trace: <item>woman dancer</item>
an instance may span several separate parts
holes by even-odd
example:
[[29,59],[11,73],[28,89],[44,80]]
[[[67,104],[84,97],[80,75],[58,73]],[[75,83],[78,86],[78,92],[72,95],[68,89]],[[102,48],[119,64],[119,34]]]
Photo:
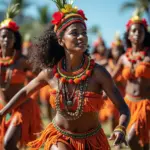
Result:
[[40,74],[25,87],[16,94],[11,100],[0,112],[1,117],[3,116],[12,109],[16,107],[27,100],[24,100],[38,89],[43,87],[48,84],[54,89],[51,93],[50,99],[52,107],[56,109],[57,113],[52,122],[46,128],[38,139],[28,144],[31,147],[38,149],[45,143],[44,150],[54,150],[52,149],[65,150],[73,149],[78,150],[92,149],[90,150],[109,150],[110,148],[106,137],[99,122],[98,113],[103,104],[101,92],[102,92],[103,88],[120,112],[120,120],[119,124],[115,129],[110,139],[115,139],[114,145],[122,143],[126,143],[125,136],[125,130],[129,120],[129,110],[109,74],[103,67],[95,63],[87,54],[87,31],[85,22],[86,18],[83,11],[78,9],[71,4],[67,4],[65,0],[61,1],[55,1],[60,11],[54,13],[52,23],[54,26],[50,25],[38,42],[33,52],[31,60],[32,60],[34,69],[43,69]]
[[127,48],[126,54],[121,57],[119,61],[116,69],[113,74],[114,79],[118,73],[119,75],[121,69],[123,69],[122,74],[122,75],[127,82],[126,87],[126,94],[125,99],[130,109],[131,113],[131,119],[128,128],[128,132],[129,130],[128,136],[129,144],[132,150],[148,150],[149,148],[149,144],[150,136],[149,138],[150,124],[150,91],[149,93],[150,85],[150,35],[147,29],[148,25],[145,19],[142,19],[138,16],[133,16],[128,22],[126,26],[127,30],[125,35],[125,39]]
[[[0,98],[2,102],[8,103],[8,102],[15,94],[17,92],[23,87],[25,81],[26,75],[27,74],[23,71],[30,67],[27,65],[26,60],[21,54],[21,50],[22,40],[21,36],[19,32],[19,26],[12,19],[16,14],[18,10],[17,7],[19,5],[12,5],[8,10],[7,14],[7,18],[0,24],[0,59]],[[37,106],[36,101],[30,100],[32,98],[29,97],[28,100],[17,108],[16,108],[9,112],[11,114],[7,114],[1,125],[1,142],[3,139],[3,142],[5,150],[18,150],[17,146],[19,143],[19,147],[27,146],[25,145],[30,141],[35,139],[36,135],[33,134],[37,132],[38,132],[42,129],[41,127],[41,123],[39,111],[39,107]]]

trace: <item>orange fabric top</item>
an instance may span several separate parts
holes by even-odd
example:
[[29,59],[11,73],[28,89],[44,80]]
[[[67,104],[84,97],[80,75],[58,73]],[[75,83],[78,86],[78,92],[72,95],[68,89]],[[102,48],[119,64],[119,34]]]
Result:
[[134,77],[135,78],[143,77],[144,78],[150,78],[150,63],[144,62],[143,62],[138,65],[136,67],[133,74],[133,72],[132,72],[130,67],[124,67],[123,72],[122,70],[122,75],[125,80],[127,80]]
[[[19,84],[24,83],[26,76],[25,72],[22,71],[17,69],[14,69],[12,75],[11,84],[17,84],[21,83]],[[6,74],[5,72],[3,75],[3,80],[5,80]]]
[[[84,97],[85,98],[84,101],[84,112],[99,112],[99,111],[102,107],[104,103],[104,101],[102,99],[102,94],[103,93],[99,94],[92,92],[85,92]],[[50,103],[53,109],[54,108],[56,107],[55,104],[56,94],[56,90],[50,90]],[[65,107],[62,99],[62,95],[60,95],[60,105],[61,109],[65,109]],[[78,97],[75,101],[75,103],[72,108],[72,110],[76,110],[76,109],[78,105]]]

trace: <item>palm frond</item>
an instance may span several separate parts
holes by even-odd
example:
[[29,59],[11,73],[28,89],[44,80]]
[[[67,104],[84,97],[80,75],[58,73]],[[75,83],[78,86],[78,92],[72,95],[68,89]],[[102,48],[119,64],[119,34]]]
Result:
[[52,0],[56,5],[60,11],[62,8],[64,8],[64,5],[68,2],[65,0]]
[[122,11],[122,12],[128,9],[134,8],[138,5],[134,2],[127,2],[125,3],[121,6],[120,11]]
[[14,18],[17,14],[18,16],[19,11],[20,13],[20,8],[18,3],[13,5],[12,5],[8,7],[6,14],[6,18]]
[[47,6],[45,6],[38,8],[38,10],[40,18],[38,19],[40,19],[40,23],[43,24],[45,24],[49,22],[51,18],[49,17],[51,16],[48,11],[49,10],[49,6],[45,5]]

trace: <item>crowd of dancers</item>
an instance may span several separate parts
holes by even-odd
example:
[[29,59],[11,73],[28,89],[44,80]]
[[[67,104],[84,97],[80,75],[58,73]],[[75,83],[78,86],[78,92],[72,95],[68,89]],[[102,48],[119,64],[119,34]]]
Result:
[[[55,0],[58,11],[53,14],[52,19],[43,33],[35,43],[30,39],[22,41],[22,37],[19,31],[19,27],[13,19],[18,12],[17,5],[11,5],[5,19],[0,24],[0,124],[0,150],[12,150],[29,149],[38,150],[43,147],[46,150],[110,150],[112,146],[109,141],[113,140],[114,149],[118,150],[126,146],[133,150],[149,150],[150,134],[150,36],[147,21],[136,14],[127,21],[124,39],[121,39],[120,34],[115,34],[114,39],[108,49],[102,36],[103,35],[99,35],[92,48],[92,53],[89,54],[86,22],[87,18],[83,11],[64,0]],[[111,121],[111,133],[109,140],[106,136],[101,125],[108,121]],[[43,124],[43,114],[41,110],[44,106],[50,123],[45,128]]]

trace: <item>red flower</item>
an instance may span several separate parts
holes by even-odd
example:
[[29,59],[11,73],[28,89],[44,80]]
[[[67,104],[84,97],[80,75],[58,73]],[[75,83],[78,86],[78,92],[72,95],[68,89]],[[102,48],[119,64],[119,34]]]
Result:
[[136,63],[136,60],[131,60],[132,63]]
[[133,21],[129,20],[126,25],[126,29],[128,30],[130,26],[132,23],[132,22]]
[[52,24],[57,25],[59,24],[62,19],[64,15],[62,12],[55,12],[52,17],[53,17],[54,20],[52,20]]
[[87,20],[87,18],[86,18],[84,13],[83,10],[78,10],[77,13],[83,17],[83,19]]
[[18,31],[19,27],[16,23],[17,22],[11,21],[10,21],[8,25],[8,27],[14,31]]
[[148,26],[146,19],[142,19],[142,23],[145,27],[146,29]]

